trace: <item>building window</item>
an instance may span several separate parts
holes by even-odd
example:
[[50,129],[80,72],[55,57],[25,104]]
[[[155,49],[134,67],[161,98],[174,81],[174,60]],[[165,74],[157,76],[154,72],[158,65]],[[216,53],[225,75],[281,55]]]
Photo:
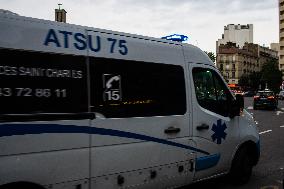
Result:
[[223,64],[220,64],[220,70],[223,71]]
[[232,78],[235,78],[235,72],[232,72]]

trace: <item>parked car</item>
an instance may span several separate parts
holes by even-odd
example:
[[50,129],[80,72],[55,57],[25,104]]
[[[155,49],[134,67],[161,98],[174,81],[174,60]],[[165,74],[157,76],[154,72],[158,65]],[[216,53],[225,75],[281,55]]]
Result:
[[278,95],[278,99],[283,100],[284,100],[284,91],[280,91]]
[[243,96],[244,94],[245,93],[241,90],[232,90],[232,91],[235,95],[239,94]]
[[246,91],[245,93],[244,91],[244,96],[247,97],[252,97],[256,94],[255,93],[254,91]]
[[278,101],[273,91],[267,90],[263,90],[265,91],[258,91],[254,97],[253,106],[254,109],[256,110],[256,109],[261,107],[264,108],[269,108],[276,109],[278,104]]

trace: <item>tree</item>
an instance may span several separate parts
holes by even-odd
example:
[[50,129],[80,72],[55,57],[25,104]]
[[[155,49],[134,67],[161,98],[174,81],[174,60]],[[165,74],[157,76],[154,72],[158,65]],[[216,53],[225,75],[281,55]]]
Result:
[[239,85],[242,86],[243,89],[250,90],[254,90],[254,91],[258,90],[259,86],[261,83],[261,76],[262,76],[261,72],[253,72],[249,74],[245,74],[241,76],[239,81]]
[[216,57],[214,53],[212,52],[210,52],[204,51],[212,61],[213,62],[215,63]]
[[282,82],[282,73],[278,68],[278,62],[276,61],[270,61],[266,63],[265,63],[262,68],[261,73],[261,82],[263,87],[262,88],[266,87],[266,86],[273,91],[278,93],[280,89],[279,88]]
[[238,83],[240,87],[241,86],[243,88],[248,88],[249,86],[249,76],[247,74],[243,74],[240,78]]
[[249,85],[251,88],[251,89],[255,91],[258,90],[260,84],[260,80],[262,75],[261,76],[261,72],[252,72],[249,76]]

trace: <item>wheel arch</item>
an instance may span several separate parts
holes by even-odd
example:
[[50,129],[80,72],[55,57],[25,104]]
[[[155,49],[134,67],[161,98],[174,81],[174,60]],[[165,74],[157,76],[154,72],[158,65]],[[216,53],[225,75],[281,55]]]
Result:
[[20,182],[16,182],[5,184],[1,186],[0,185],[0,189],[17,189],[21,188],[36,189],[44,189],[46,188],[41,185],[34,183],[30,182],[26,182],[22,181]]
[[252,156],[252,162],[254,167],[257,163],[258,163],[260,155],[260,146],[259,141],[257,142],[251,141],[253,140],[249,140],[245,142],[238,146],[237,150],[235,152],[232,157],[231,166],[232,166],[234,159],[236,155],[240,150],[244,148],[248,148],[248,151],[251,158]]

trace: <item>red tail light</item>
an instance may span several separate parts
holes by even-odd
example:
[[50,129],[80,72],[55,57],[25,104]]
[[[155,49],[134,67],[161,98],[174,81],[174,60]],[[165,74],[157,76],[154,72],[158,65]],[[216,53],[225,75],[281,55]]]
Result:
[[260,97],[258,96],[254,96],[254,99],[258,99]]
[[268,99],[274,99],[274,96],[269,96]]

